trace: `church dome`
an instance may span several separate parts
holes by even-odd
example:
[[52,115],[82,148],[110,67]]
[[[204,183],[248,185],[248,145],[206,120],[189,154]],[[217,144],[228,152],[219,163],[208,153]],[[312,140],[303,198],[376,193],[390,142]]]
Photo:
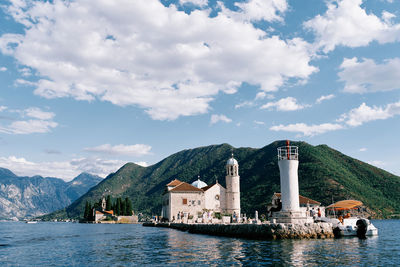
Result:
[[238,164],[237,160],[232,157],[233,158],[228,159],[227,163],[225,164],[230,165],[238,165]]
[[198,188],[202,188],[207,186],[207,184],[199,179],[195,181],[190,185],[197,187]]

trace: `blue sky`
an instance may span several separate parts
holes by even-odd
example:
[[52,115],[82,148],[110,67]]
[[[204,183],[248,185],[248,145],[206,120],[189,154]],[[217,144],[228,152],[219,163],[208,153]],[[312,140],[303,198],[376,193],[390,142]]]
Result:
[[216,1],[209,0],[145,1],[114,0],[48,1],[11,0],[0,3],[0,165],[20,175],[54,176],[69,180],[83,171],[105,176],[128,162],[150,165],[180,150],[213,144],[228,143],[236,147],[262,147],[276,140],[288,139],[305,141],[314,145],[326,144],[348,155],[400,175],[399,135],[400,129],[400,3],[396,0],[290,1],[280,0]]

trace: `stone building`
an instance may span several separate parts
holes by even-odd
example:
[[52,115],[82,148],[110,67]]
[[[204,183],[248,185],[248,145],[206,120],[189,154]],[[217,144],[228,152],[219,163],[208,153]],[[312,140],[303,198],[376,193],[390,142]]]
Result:
[[190,219],[195,220],[203,218],[207,214],[208,218],[212,212],[217,212],[232,214],[237,220],[240,216],[240,186],[239,165],[236,159],[234,159],[232,154],[232,158],[229,159],[226,164],[226,177],[225,177],[227,188],[224,188],[217,180],[215,184],[209,185],[199,179],[190,184],[176,179],[167,184],[163,194],[162,217],[168,219],[169,221]]

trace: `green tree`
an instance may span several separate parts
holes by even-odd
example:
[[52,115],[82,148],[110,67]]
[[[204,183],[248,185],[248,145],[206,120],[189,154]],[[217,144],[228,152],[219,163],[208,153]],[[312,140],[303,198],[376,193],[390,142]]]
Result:
[[116,205],[115,212],[117,216],[120,215],[121,215],[121,198],[117,198],[116,203]]
[[130,197],[126,197],[125,199],[126,205],[126,209],[125,213],[127,216],[131,216],[132,214],[132,203],[130,199],[128,198]]
[[90,211],[89,202],[86,200],[84,212],[84,219],[87,220],[88,220],[90,213]]
[[106,199],[106,210],[111,210],[112,208],[112,203],[110,195],[108,195]]
[[126,214],[126,201],[125,200],[121,200],[121,215],[125,216]]

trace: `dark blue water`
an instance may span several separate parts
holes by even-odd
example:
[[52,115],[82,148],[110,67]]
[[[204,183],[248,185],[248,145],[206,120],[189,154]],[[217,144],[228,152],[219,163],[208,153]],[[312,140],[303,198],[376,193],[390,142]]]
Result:
[[39,223],[35,224],[15,223],[0,223],[0,266],[119,266],[142,265],[173,265],[177,266],[212,265],[252,265],[335,266],[398,266],[400,262],[400,220],[372,221],[379,230],[379,236],[362,240],[355,238],[349,238],[322,240],[293,240],[261,241],[218,237],[190,234],[170,229],[143,227],[139,225],[101,225],[66,223]]

